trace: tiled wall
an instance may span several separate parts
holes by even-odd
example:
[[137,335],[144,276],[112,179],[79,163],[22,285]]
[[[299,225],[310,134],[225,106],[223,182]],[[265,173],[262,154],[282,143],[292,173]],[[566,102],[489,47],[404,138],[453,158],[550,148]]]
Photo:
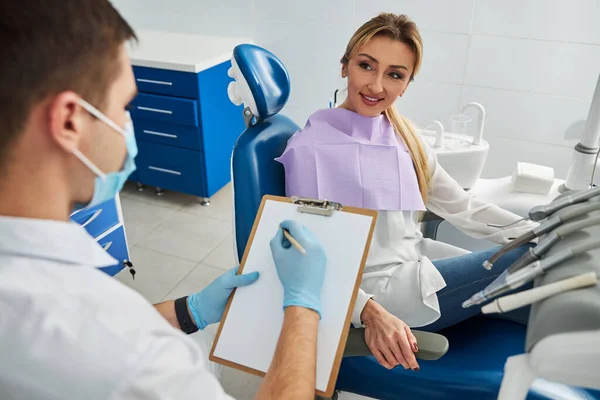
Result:
[[422,127],[437,118],[449,129],[449,116],[459,112],[461,105],[474,101],[482,103],[488,111],[484,138],[490,142],[491,148],[484,174],[487,178],[511,174],[516,161],[527,161],[554,167],[558,177],[565,177],[573,146],[581,136],[600,69],[600,0],[243,0],[223,0],[219,2],[198,0],[114,0],[115,4],[136,28],[161,29],[213,35],[245,36],[279,56],[288,68],[292,79],[292,94],[285,113],[302,126],[311,111],[326,106],[335,89],[345,87],[339,75],[339,60],[351,35],[358,26],[380,11],[407,13],[419,25],[424,41],[424,61],[422,70],[398,105],[400,111]]

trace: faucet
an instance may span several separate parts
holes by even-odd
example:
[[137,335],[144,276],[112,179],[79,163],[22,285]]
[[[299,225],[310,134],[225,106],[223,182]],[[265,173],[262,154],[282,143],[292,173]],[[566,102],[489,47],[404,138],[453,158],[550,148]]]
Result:
[[481,142],[483,134],[485,117],[485,110],[483,106],[479,103],[475,102],[470,102],[463,107],[461,113],[464,114],[465,110],[471,107],[476,107],[479,111],[479,129],[477,133],[473,139],[472,144],[479,145]]
[[432,127],[437,127],[438,131],[436,137],[433,147],[438,148],[443,147],[444,133],[444,128],[441,122],[437,120],[433,121],[422,130],[426,130]]

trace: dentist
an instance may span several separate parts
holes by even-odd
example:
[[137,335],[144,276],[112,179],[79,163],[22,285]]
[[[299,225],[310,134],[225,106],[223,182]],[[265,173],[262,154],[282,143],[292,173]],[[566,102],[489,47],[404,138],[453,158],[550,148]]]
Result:
[[[115,197],[134,168],[137,151],[133,127],[126,108],[136,94],[134,78],[124,43],[136,37],[132,29],[107,0],[65,0],[54,6],[35,0],[0,3],[0,45],[0,185],[0,399],[100,400],[137,399],[230,399],[208,369],[206,357],[193,339],[185,336],[220,320],[229,296],[235,287],[248,285],[259,279],[258,274],[238,275],[233,268],[197,294],[152,306],[134,291],[96,269],[116,263],[78,224],[68,222],[72,209],[93,206]],[[282,223],[308,252],[302,257],[278,231],[270,244],[284,293],[284,323],[273,362],[257,396],[262,399],[314,399],[317,331],[326,258],[323,249],[312,234],[291,221]]]

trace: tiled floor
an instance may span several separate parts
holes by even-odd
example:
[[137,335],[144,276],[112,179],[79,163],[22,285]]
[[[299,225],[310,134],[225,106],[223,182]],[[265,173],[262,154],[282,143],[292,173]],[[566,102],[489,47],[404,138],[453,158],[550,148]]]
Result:
[[[229,184],[211,198],[211,205],[207,207],[201,206],[196,197],[167,191],[161,196],[156,196],[154,188],[147,188],[142,192],[138,192],[135,185],[128,182],[121,193],[121,201],[131,259],[136,267],[136,277],[134,281],[126,270],[121,273],[116,278],[139,292],[153,303],[176,298],[199,291],[225,271],[236,265],[233,246],[232,205],[231,187]],[[240,400],[253,399],[260,383],[261,379],[233,369],[224,368],[221,379],[224,388],[233,397]]]

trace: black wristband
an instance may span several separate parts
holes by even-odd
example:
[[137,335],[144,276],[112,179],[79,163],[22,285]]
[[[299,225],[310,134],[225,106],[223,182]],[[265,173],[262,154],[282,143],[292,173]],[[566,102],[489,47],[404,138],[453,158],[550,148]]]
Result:
[[189,334],[197,332],[198,328],[192,319],[189,312],[187,304],[187,296],[175,300],[174,304],[176,316],[181,329],[184,333]]

